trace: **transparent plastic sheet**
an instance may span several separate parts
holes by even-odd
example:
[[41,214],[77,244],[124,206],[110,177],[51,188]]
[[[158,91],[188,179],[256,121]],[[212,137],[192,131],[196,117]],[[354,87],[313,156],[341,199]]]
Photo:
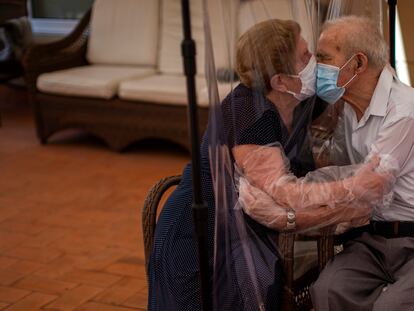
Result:
[[[203,0],[207,89],[210,105],[209,127],[203,141],[208,142],[209,161],[214,191],[215,217],[215,231],[213,273],[213,305],[215,310],[275,310],[281,303],[280,297],[273,295],[283,287],[281,267],[276,241],[277,233],[274,229],[283,230],[286,225],[286,208],[297,208],[297,216],[310,222],[297,229],[307,231],[326,225],[337,224],[337,231],[341,232],[366,222],[376,204],[388,204],[391,194],[387,185],[392,184],[392,174],[388,173],[397,166],[392,156],[378,158],[364,164],[343,167],[328,167],[310,173],[315,167],[312,151],[327,164],[331,162],[330,153],[320,151],[333,149],[332,137],[340,120],[340,112],[332,110],[334,106],[330,106],[310,130],[314,112],[319,104],[313,97],[301,102],[293,112],[293,120],[291,129],[280,126],[269,130],[265,125],[269,122],[282,122],[283,117],[263,93],[263,77],[281,73],[285,75],[292,94],[299,94],[302,89],[298,88],[299,72],[292,62],[286,60],[291,52],[285,45],[275,45],[277,57],[284,60],[276,71],[273,63],[263,52],[262,47],[248,51],[245,55],[251,62],[266,71],[264,75],[251,75],[252,79],[258,79],[262,84],[245,88],[239,85],[240,69],[237,65],[238,38],[255,24],[274,18],[295,20],[301,27],[301,35],[308,43],[309,50],[314,53],[320,30],[324,20],[350,14],[367,15],[382,24],[381,1],[374,0],[370,1],[254,0],[250,1],[228,0]],[[275,168],[264,163],[262,151],[279,149],[283,164],[280,168],[284,172],[276,179],[269,178],[259,186],[254,178],[245,172],[242,163],[235,164],[234,149],[237,145],[257,144],[261,147],[250,152],[250,167],[260,166],[264,176]],[[360,189],[355,179],[375,171],[386,174],[387,181],[380,185],[372,185],[373,193]],[[302,189],[307,186],[318,184],[318,191],[307,190],[307,195],[322,194],[311,204],[302,196],[293,196],[284,186],[290,183]],[[330,195],[326,184],[353,178],[355,182],[349,182],[343,189],[344,193],[340,199]],[[351,211],[345,212],[346,203],[358,201],[358,206]],[[280,29],[272,25],[276,40],[280,39]],[[217,47],[224,53],[226,59],[217,56]],[[269,188],[279,194],[275,198],[268,194]],[[278,141],[269,141],[276,130]],[[285,192],[285,200],[280,200],[280,191]],[[311,219],[317,209],[323,213]],[[218,23],[225,31],[216,31]],[[292,133],[296,135],[294,140],[288,140]],[[333,122],[332,115],[339,116]],[[260,212],[254,213],[256,206]]]
[[[386,208],[390,205],[392,198],[391,186],[395,181],[394,173],[399,171],[399,163],[390,155],[368,156],[365,164],[341,166],[327,166],[308,173],[303,177],[299,178],[289,171],[289,162],[283,153],[283,147],[277,143],[271,146],[259,147],[245,157],[245,161],[236,167],[236,180],[238,180],[239,200],[245,212],[257,221],[273,229],[280,231],[289,230],[287,226],[287,210],[295,210],[296,218],[296,224],[295,231],[300,232],[309,231],[333,225],[338,225],[336,231],[342,234],[347,228],[357,227],[368,223],[375,206]],[[274,164],[279,156],[283,159],[283,165],[278,166]]]

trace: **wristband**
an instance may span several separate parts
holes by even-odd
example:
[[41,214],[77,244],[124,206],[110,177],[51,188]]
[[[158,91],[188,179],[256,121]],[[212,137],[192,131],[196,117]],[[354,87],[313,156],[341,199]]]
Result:
[[294,209],[291,208],[287,210],[287,222],[286,229],[289,230],[295,230],[296,228],[296,214]]

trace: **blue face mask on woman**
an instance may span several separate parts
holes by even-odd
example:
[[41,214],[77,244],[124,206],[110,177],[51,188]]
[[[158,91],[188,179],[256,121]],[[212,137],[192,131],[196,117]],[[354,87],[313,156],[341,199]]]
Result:
[[316,92],[319,97],[330,104],[334,104],[342,97],[345,92],[345,87],[358,75],[356,74],[347,82],[343,86],[339,87],[337,86],[337,82],[340,71],[350,62],[355,55],[354,55],[340,68],[336,66],[319,63],[317,65],[317,88]]

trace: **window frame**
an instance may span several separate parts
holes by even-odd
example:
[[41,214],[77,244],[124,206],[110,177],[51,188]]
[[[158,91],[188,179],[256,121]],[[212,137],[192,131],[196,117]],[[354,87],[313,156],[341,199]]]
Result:
[[36,36],[36,34],[41,35],[59,35],[63,36],[68,34],[73,31],[80,19],[68,19],[46,18],[35,18],[31,15],[33,14],[32,8],[32,4],[31,6],[33,0],[27,0],[27,6],[28,16],[32,27],[32,31]]

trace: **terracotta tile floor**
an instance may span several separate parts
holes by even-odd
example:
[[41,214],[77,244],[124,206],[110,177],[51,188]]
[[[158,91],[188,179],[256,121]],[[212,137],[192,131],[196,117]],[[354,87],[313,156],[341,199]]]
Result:
[[146,309],[147,289],[144,267],[144,256],[141,225],[141,208],[148,189],[160,178],[169,175],[178,174],[189,158],[188,154],[175,146],[162,143],[141,143],[124,153],[114,153],[99,141],[76,132],[67,132],[54,137],[51,143],[41,147],[36,139],[32,113],[26,101],[25,91],[0,85],[0,111],[2,122],[0,129],[0,310],[15,311],[41,310],[122,311]]

